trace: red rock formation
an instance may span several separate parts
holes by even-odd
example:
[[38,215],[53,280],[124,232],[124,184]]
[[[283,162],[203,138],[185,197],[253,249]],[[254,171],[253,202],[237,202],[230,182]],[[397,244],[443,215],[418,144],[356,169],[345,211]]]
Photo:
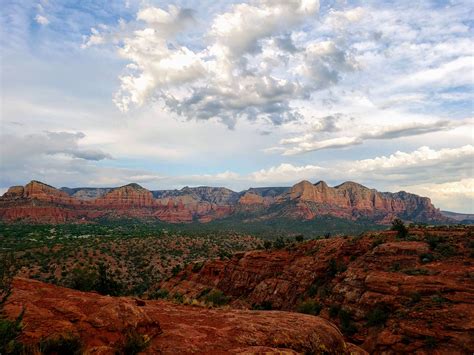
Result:
[[150,346],[143,352],[150,354],[188,354],[192,353],[215,354],[233,353],[238,354],[281,354],[318,353],[322,351],[328,354],[366,354],[360,348],[345,342],[337,327],[322,318],[286,312],[269,312],[211,309],[179,305],[164,301],[146,301],[123,297],[117,298],[67,289],[31,280],[17,278],[14,283],[14,291],[6,306],[7,315],[14,318],[25,308],[24,327],[20,340],[28,344],[34,344],[42,339],[70,333],[79,336],[84,343],[86,353],[114,354],[116,345],[122,341],[125,332],[132,329],[151,338]]
[[[24,220],[40,223],[60,223],[74,221],[90,220],[100,217],[117,218],[130,217],[148,219],[158,219],[168,222],[177,223],[197,221],[207,222],[234,214],[257,220],[277,218],[281,217],[307,220],[326,215],[355,220],[361,218],[387,225],[396,216],[412,221],[431,222],[449,222],[448,218],[443,216],[431,203],[429,199],[404,192],[393,193],[381,193],[352,182],[348,182],[333,188],[321,181],[314,185],[307,181],[303,181],[290,188],[268,188],[252,189],[240,194],[224,188],[200,187],[169,191],[149,191],[136,184],[130,184],[118,188],[94,189],[58,189],[36,181],[32,181],[24,187],[16,186],[9,189],[0,199],[0,219],[5,221]],[[75,196],[86,196],[82,199],[70,196],[66,191]],[[98,196],[94,200],[91,196]]]
[[155,201],[151,192],[136,184],[130,184],[114,189],[98,199],[94,200],[94,205],[99,206],[105,206],[117,209],[120,209],[134,207],[152,207],[156,205]]
[[[394,193],[381,193],[373,189],[369,189],[357,183],[347,182],[333,188],[329,187],[326,183],[321,181],[313,185],[307,181],[302,181],[292,187],[288,193],[280,196],[276,203],[284,206],[282,214],[286,217],[291,217],[307,219],[312,219],[319,215],[330,215],[354,220],[362,217],[372,219],[383,224],[389,223],[393,218],[398,216],[410,220],[439,221],[449,221],[431,203],[429,199],[404,192]],[[289,205],[288,202],[294,203]]]
[[[320,315],[330,319],[330,309],[336,305],[352,315],[352,323],[358,330],[349,338],[371,353],[429,353],[434,345],[439,354],[466,354],[474,352],[474,266],[471,241],[474,228],[450,228],[442,229],[410,230],[411,241],[398,241],[392,231],[355,238],[336,238],[306,242],[292,248],[268,251],[255,251],[237,254],[228,261],[217,260],[209,261],[196,273],[191,265],[178,275],[162,283],[161,288],[195,298],[205,289],[217,288],[233,298],[232,306],[247,308],[253,305],[271,304],[274,309],[295,310],[303,300],[313,300],[324,306]],[[379,324],[371,325],[367,322],[375,308],[381,312],[375,316],[388,318]],[[442,238],[435,250],[427,242],[427,238]],[[337,317],[332,320],[341,325]]]

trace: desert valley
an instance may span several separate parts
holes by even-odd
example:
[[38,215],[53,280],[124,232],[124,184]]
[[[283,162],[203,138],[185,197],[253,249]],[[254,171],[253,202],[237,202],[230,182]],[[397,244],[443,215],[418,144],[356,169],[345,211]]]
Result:
[[470,0],[85,0],[2,0],[0,15],[0,355],[134,355],[138,354],[259,355],[474,355],[474,2]]
[[469,227],[470,219],[463,219],[463,224],[435,208],[428,199],[404,192],[382,193],[351,182],[332,188],[321,182],[313,184],[304,180],[290,188],[281,187],[250,189],[239,193],[223,188],[201,187],[167,191],[149,191],[134,183],[116,188],[56,188],[33,180],[25,186],[13,186],[0,198],[1,248],[14,251],[12,265],[4,260],[3,280],[7,281],[14,263],[16,272],[4,311],[11,323],[21,315],[21,327],[4,347],[14,352],[68,353],[72,352],[101,353],[302,353],[329,354],[433,353],[469,353],[474,347],[473,305],[474,287],[474,227]]

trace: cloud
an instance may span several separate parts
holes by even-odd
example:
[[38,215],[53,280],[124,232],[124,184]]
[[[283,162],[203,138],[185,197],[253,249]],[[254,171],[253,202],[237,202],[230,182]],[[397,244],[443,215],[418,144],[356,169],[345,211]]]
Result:
[[[387,173],[387,171],[391,171],[395,173],[402,173],[407,174],[413,171],[414,166],[421,173],[426,174],[425,169],[429,167],[437,167],[441,169],[446,169],[447,174],[450,169],[457,168],[460,175],[464,173],[472,172],[472,163],[474,156],[474,145],[466,145],[458,148],[445,148],[437,151],[424,146],[410,153],[398,151],[390,156],[382,156],[371,159],[359,160],[354,162],[349,172],[369,172],[373,171]],[[436,179],[435,175],[432,180]]]
[[[457,122],[445,120],[439,120],[434,122],[424,123],[411,123],[395,126],[385,126],[370,130],[366,129],[357,136],[345,136],[319,140],[315,133],[306,133],[301,136],[283,139],[279,143],[283,145],[295,145],[294,147],[281,149],[274,149],[275,152],[281,151],[284,156],[292,155],[326,149],[334,149],[345,148],[361,144],[366,140],[383,140],[407,137],[449,130],[456,128],[462,125],[469,125],[471,120],[465,120]],[[317,120],[313,127],[313,132],[332,132],[340,130],[335,123],[341,119],[341,114],[333,116],[327,116]],[[273,150],[266,149],[269,153]]]
[[35,21],[39,24],[45,26],[49,24],[50,22],[47,17],[46,17],[42,15],[38,14],[37,16],[36,14]]
[[451,181],[443,183],[429,183],[407,186],[406,188],[411,192],[426,196],[429,196],[433,203],[437,206],[442,206],[443,209],[457,212],[460,211],[466,211],[466,213],[474,213],[474,178],[466,178],[458,181]]
[[463,122],[458,123],[451,121],[445,120],[441,120],[430,123],[414,123],[397,127],[385,127],[376,131],[369,132],[361,135],[361,139],[392,139],[417,135],[424,134],[452,129],[459,126]]
[[[338,82],[342,74],[356,69],[356,62],[342,47],[331,40],[303,43],[303,48],[297,48],[291,37],[291,32],[318,12],[320,3],[316,0],[296,0],[274,1],[260,0],[250,4],[244,3],[233,5],[229,11],[217,15],[212,19],[209,29],[201,36],[208,39],[208,43],[183,44],[180,38],[194,20],[192,11],[169,6],[167,10],[156,7],[150,7],[140,10],[136,19],[143,24],[132,22],[102,33],[94,28],[82,47],[111,42],[117,43],[119,55],[130,62],[124,75],[120,77],[121,85],[113,100],[124,113],[134,106],[140,107],[150,100],[158,100],[170,111],[188,119],[207,120],[214,118],[233,128],[239,119],[262,120],[277,125],[301,119],[301,115],[291,102],[298,99],[308,99],[312,92],[326,88]],[[295,69],[287,70],[290,62]]]
[[2,169],[14,169],[17,164],[27,163],[27,161],[44,159],[45,166],[52,156],[61,155],[79,159],[96,161],[107,159],[112,159],[111,155],[96,149],[85,149],[79,146],[79,141],[85,137],[85,134],[81,132],[74,133],[64,132],[51,132],[47,131],[40,134],[32,134],[23,136],[5,135],[0,136],[3,143],[1,154]]

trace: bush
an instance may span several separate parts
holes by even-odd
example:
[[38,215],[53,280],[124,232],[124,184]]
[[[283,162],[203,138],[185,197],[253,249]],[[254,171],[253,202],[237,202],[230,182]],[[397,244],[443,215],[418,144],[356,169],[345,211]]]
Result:
[[367,314],[367,325],[370,326],[379,326],[384,325],[387,320],[389,316],[389,310],[387,306],[383,305],[378,305]]
[[258,304],[253,304],[252,307],[253,310],[272,310],[273,308],[272,303],[269,301],[263,301],[262,303]]
[[341,310],[340,306],[336,305],[334,305],[330,307],[329,312],[330,317],[333,318],[335,317],[339,314],[340,308]]
[[12,292],[12,284],[13,278],[16,272],[15,261],[14,255],[10,253],[8,254],[2,254],[0,261],[0,354],[9,354],[18,353],[24,348],[17,340],[20,335],[23,328],[22,321],[24,313],[24,308],[18,317],[14,320],[7,319],[4,309],[5,304]]
[[421,301],[421,297],[420,293],[416,292],[414,293],[412,293],[410,297],[410,303],[414,304],[419,302]]
[[202,268],[204,264],[204,262],[197,262],[193,264],[192,271],[196,273],[200,271]]
[[358,329],[357,328],[353,322],[351,313],[343,309],[339,309],[339,318],[341,326],[342,331],[345,335],[350,336],[356,333]]
[[16,272],[15,261],[14,255],[11,253],[6,253],[1,256],[0,263],[0,315],[3,315],[3,307],[6,302],[12,291],[12,284],[13,278]]
[[179,303],[183,303],[184,301],[184,296],[180,293],[178,292],[173,295],[173,299]]
[[277,249],[281,249],[285,247],[286,245],[285,241],[282,237],[278,237],[274,243],[274,247]]
[[266,240],[263,245],[265,249],[270,249],[272,248],[272,244],[271,241]]
[[303,242],[304,240],[304,236],[300,234],[300,235],[295,236],[295,240],[298,242]]
[[224,305],[229,303],[230,299],[230,297],[225,296],[222,291],[218,290],[214,290],[210,292],[204,297],[204,300],[208,303],[212,303],[213,305],[220,306]]
[[20,335],[23,328],[22,322],[24,311],[22,311],[16,320],[10,320],[1,316],[0,321],[0,354],[15,354],[20,352],[23,348],[22,344],[17,341]]
[[83,353],[83,348],[84,346],[81,340],[78,336],[71,334],[61,335],[54,337],[41,341],[39,346],[41,354],[48,355],[64,354],[73,355],[78,355]]
[[133,355],[138,354],[146,349],[149,345],[151,339],[146,335],[142,335],[136,329],[131,329],[126,332],[123,342],[119,344],[116,347],[115,355]]
[[434,259],[434,255],[431,253],[424,253],[420,255],[420,261],[423,263],[428,263],[433,261]]
[[438,342],[437,339],[431,336],[426,336],[425,341],[425,346],[428,348],[433,349],[437,347],[438,346]]
[[333,277],[338,273],[343,272],[347,270],[347,267],[343,262],[337,263],[335,259],[331,258],[333,259],[330,259],[327,269],[327,276],[332,278]]
[[321,311],[322,307],[318,302],[312,300],[308,300],[308,301],[301,302],[297,307],[297,312],[306,314],[315,315],[319,315],[320,311]]
[[397,231],[397,237],[401,239],[405,239],[408,235],[408,230],[404,223],[401,219],[397,218],[392,221],[392,225],[391,230]]
[[149,297],[151,299],[164,299],[168,298],[169,294],[169,291],[165,289],[158,289],[150,294]]

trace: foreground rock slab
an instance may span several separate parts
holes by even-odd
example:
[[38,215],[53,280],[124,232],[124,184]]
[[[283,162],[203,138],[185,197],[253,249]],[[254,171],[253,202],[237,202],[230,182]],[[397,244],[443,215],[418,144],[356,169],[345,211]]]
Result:
[[270,312],[223,309],[212,309],[181,305],[166,301],[145,301],[127,297],[112,297],[73,290],[18,277],[14,282],[14,291],[5,309],[9,317],[15,317],[25,308],[24,328],[21,340],[28,344],[34,344],[43,339],[60,335],[71,334],[79,336],[84,343],[88,354],[112,354],[128,330],[132,329],[151,338],[151,343],[144,353],[181,354],[194,353],[287,354],[307,353],[344,354],[366,354],[366,352],[351,344],[346,343],[338,328],[327,320],[317,317],[294,313],[275,311]]

